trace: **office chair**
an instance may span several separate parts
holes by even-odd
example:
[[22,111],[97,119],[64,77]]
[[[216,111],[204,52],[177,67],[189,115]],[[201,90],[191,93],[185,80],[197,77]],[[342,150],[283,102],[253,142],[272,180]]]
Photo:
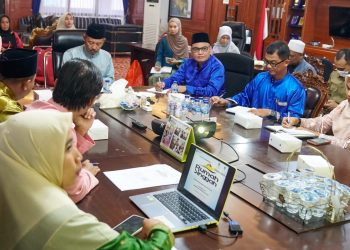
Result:
[[244,89],[246,85],[254,76],[254,63],[253,59],[244,55],[237,54],[233,53],[217,53],[213,55],[215,55],[221,62],[224,66],[225,70],[225,84],[224,82],[225,89],[225,93],[223,97],[230,97],[240,92]]
[[227,21],[221,25],[228,26],[232,29],[232,40],[239,49],[242,53],[246,44],[246,28],[244,23],[243,22],[239,22]]
[[322,77],[318,75],[314,76],[311,70],[303,74],[299,73],[293,73],[294,76],[303,84],[306,91],[306,99],[303,118],[310,118],[317,117],[321,112],[324,105],[327,100],[328,89]]
[[80,45],[84,44],[83,34],[85,33],[85,30],[58,30],[54,32],[53,37],[52,47],[53,67],[54,74],[55,80],[57,77],[59,72],[62,65],[62,61],[64,52],[69,49]]

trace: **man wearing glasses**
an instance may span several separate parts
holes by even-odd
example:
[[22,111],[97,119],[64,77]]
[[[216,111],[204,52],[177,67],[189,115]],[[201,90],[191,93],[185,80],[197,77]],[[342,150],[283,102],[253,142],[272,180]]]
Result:
[[289,61],[289,56],[290,52],[288,46],[282,41],[277,41],[272,43],[267,47],[264,59],[267,71],[259,74],[250,82],[248,83],[243,91],[229,99],[224,99],[217,96],[212,97],[211,100],[212,104],[231,107],[229,106],[237,105],[254,108],[249,111],[261,117],[273,117],[278,120],[288,116],[299,117],[303,116],[306,94],[304,88],[298,80],[288,72],[287,68]]
[[222,94],[224,89],[224,68],[220,61],[215,57],[211,55],[211,48],[208,33],[195,33],[192,37],[192,45],[191,50],[192,54],[192,58],[186,60],[181,66],[178,71],[162,82],[156,82],[156,89],[169,89],[175,80],[179,85],[178,92],[199,96],[209,96],[209,97]]
[[339,50],[336,54],[334,60],[334,65],[335,69],[331,74],[328,83],[329,87],[328,96],[328,100],[324,106],[325,112],[328,113],[338,106],[338,104],[347,98],[347,92],[345,82],[345,76],[349,74],[350,70],[350,50],[345,48]]

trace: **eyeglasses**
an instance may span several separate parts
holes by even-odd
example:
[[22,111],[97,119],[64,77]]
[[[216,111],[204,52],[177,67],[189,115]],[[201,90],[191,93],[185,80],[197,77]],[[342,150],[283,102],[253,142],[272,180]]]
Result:
[[283,60],[277,63],[274,63],[265,59],[264,58],[264,62],[266,66],[269,65],[273,68],[276,68],[279,64],[283,63],[286,59]]
[[199,47],[192,47],[191,50],[193,53],[199,53],[200,51],[205,52],[207,52],[209,50],[209,46],[204,46],[206,47],[197,48]]

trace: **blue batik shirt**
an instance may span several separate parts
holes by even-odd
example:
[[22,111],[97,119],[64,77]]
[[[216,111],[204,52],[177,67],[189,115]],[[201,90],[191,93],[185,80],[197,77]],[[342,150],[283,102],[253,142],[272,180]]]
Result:
[[287,117],[289,112],[291,117],[303,117],[306,95],[306,91],[300,82],[290,74],[288,73],[280,80],[274,80],[268,72],[264,72],[257,75],[252,81],[248,83],[243,92],[239,93],[231,98],[239,104],[237,105],[261,109],[270,109],[280,113],[280,118]]
[[193,58],[187,59],[181,66],[178,71],[168,78],[164,80],[165,84],[165,89],[170,88],[173,81],[177,81],[178,85],[186,85],[186,93],[193,95],[200,96],[218,96],[222,94],[224,90],[224,67],[220,61],[216,57],[211,55],[207,61],[203,63],[202,67],[199,70],[198,64]]

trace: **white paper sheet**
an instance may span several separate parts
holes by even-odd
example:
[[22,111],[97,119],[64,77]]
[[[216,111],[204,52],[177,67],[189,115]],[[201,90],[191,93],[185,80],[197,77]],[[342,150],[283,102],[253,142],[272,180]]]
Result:
[[155,87],[154,87],[147,89],[148,92],[157,93],[164,94],[168,94],[166,93],[170,90],[169,89],[165,89],[161,91],[157,91]]
[[167,66],[163,66],[158,72],[155,68],[156,67],[152,67],[151,71],[150,72],[151,74],[158,73],[171,73],[172,71],[172,67]]
[[315,134],[309,131],[300,129],[292,128],[284,128],[283,126],[279,125],[269,125],[264,127],[272,131],[277,132],[283,132],[287,133],[296,137],[315,137]]
[[156,164],[149,166],[122,170],[110,171],[104,172],[107,178],[122,191],[152,187],[165,185],[178,184],[180,179],[181,173],[168,165],[164,164]]

